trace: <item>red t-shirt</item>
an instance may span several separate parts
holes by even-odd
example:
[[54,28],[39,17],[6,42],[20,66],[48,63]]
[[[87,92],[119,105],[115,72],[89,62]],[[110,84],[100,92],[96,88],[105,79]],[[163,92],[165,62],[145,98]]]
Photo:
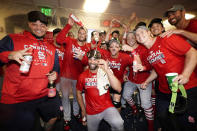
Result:
[[[194,33],[197,33],[197,19],[191,19],[188,25],[184,30]],[[194,43],[188,39],[187,40],[193,47],[197,49],[197,44],[195,43]]]
[[75,80],[77,80],[78,76],[83,72],[85,66],[80,60],[73,58],[73,56],[75,49],[81,50],[80,51],[84,54],[82,55],[86,55],[87,51],[89,50],[86,44],[83,46],[78,45],[77,40],[69,37],[65,37],[69,30],[70,30],[71,27],[68,23],[60,33],[59,32],[56,38],[57,43],[62,44],[66,43],[65,48],[64,57],[65,59],[63,61],[62,70],[60,75],[63,77]]
[[85,71],[79,76],[77,83],[77,90],[81,90],[80,91],[84,90],[85,92],[86,109],[86,113],[89,115],[92,115],[97,114],[101,112],[110,107],[114,107],[113,106],[109,92],[109,90],[107,93],[100,96],[99,95],[99,90],[97,88],[97,74],[95,73],[91,73],[89,69]]
[[140,84],[144,82],[149,76],[150,74],[149,69],[150,71],[150,65],[147,60],[148,51],[144,46],[140,45],[135,49],[136,54],[138,54],[139,55],[143,66],[145,66],[148,70],[143,71],[141,72],[139,71],[136,73],[133,72],[133,65],[129,67],[129,72],[130,70],[129,75],[129,79],[132,83],[133,82],[137,84]]
[[109,52],[108,57],[103,58],[109,62],[109,66],[112,70],[114,74],[122,84],[124,82],[123,77],[125,70],[127,66],[131,66],[133,61],[133,58],[127,54],[119,52],[119,54],[117,58],[112,58]]
[[[186,42],[182,37],[175,35],[173,35],[168,38],[167,37],[163,38],[157,37],[157,38],[154,44],[148,51],[149,53],[147,59],[149,62],[154,68],[158,75],[159,83],[159,90],[164,93],[169,93],[171,92],[168,86],[167,80],[165,74],[167,73],[176,72],[179,74],[181,74],[184,68],[185,58],[185,54],[189,51],[191,47],[188,42]],[[190,77],[188,83],[184,85],[185,89],[189,89],[195,87],[197,87],[197,74],[193,72]]]
[[184,30],[191,31],[189,32],[197,33],[197,19],[191,19],[188,25]]

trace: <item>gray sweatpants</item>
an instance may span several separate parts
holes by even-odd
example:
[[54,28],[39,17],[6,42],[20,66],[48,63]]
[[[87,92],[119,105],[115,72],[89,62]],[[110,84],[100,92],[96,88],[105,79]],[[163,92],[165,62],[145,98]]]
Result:
[[70,89],[72,89],[74,99],[73,97],[73,113],[75,116],[79,114],[79,106],[77,101],[76,92],[76,86],[77,80],[68,79],[63,77],[61,77],[60,80],[60,89],[62,92],[62,103],[64,111],[64,120],[69,121],[71,120],[71,107],[70,103],[69,96]]
[[123,98],[127,101],[131,99],[132,99],[132,95],[137,88],[139,89],[140,96],[141,102],[141,104],[142,108],[147,109],[148,109],[152,106],[151,99],[152,83],[148,84],[147,88],[144,90],[140,88],[141,84],[136,84],[130,81],[129,81],[125,83],[123,93]]
[[87,115],[87,123],[88,131],[97,131],[98,129],[99,124],[101,121],[103,119],[110,124],[112,131],[123,131],[124,129],[123,123],[124,123],[123,119],[121,118],[120,114],[116,108],[115,107],[111,107],[109,108],[108,108],[102,112],[95,115]]

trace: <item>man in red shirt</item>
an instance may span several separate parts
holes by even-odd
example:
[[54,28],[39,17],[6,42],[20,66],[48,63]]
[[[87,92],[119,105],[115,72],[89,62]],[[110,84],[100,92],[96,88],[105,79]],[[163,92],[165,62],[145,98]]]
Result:
[[[144,26],[139,26],[136,30],[136,37],[137,41],[143,44],[148,50],[148,55],[147,59],[154,69],[156,71],[152,71],[150,77],[146,80],[142,86],[145,90],[147,84],[153,80],[158,76],[159,80],[159,85],[158,102],[157,109],[159,116],[162,128],[168,130],[174,130],[172,124],[182,122],[177,127],[182,129],[186,131],[187,130],[193,130],[192,123],[195,127],[195,120],[197,120],[197,107],[195,103],[197,102],[197,75],[194,71],[197,63],[197,53],[195,49],[189,45],[189,43],[185,41],[182,37],[175,35],[170,36],[169,38],[165,37],[166,38],[156,37],[152,38],[150,34],[151,34],[149,30]],[[179,118],[172,122],[166,113],[168,110],[169,105],[171,96],[171,91],[168,85],[167,80],[165,74],[175,72],[179,75],[173,80],[185,86],[188,98],[188,106],[187,111],[179,116]],[[173,118],[176,118],[175,114]]]
[[173,25],[178,29],[175,29],[169,30],[162,34],[161,36],[163,37],[168,36],[168,37],[173,34],[176,34],[181,35],[187,39],[188,39],[188,42],[195,48],[197,48],[197,19],[186,20],[185,16],[186,12],[185,9],[183,5],[173,5],[172,8],[168,9],[163,16],[168,18],[168,22],[172,25]]
[[[132,108],[134,114],[138,113],[137,112],[137,108],[133,100],[132,95],[137,88],[138,88],[140,94],[141,106],[144,110],[145,116],[147,120],[148,124],[148,131],[152,131],[154,130],[153,126],[154,127],[153,123],[154,117],[153,107],[152,106],[151,99],[152,83],[149,83],[147,86],[146,90],[140,88],[141,84],[149,77],[150,73],[150,66],[146,59],[147,53],[147,49],[142,45],[137,43],[134,32],[128,32],[127,35],[127,40],[128,46],[127,44],[123,45],[122,49],[125,51],[129,51],[132,52],[133,55],[139,55],[140,59],[141,59],[141,63],[136,64],[138,65],[133,65],[129,66],[129,80],[124,84],[123,97]],[[134,68],[139,71],[135,72],[137,71],[134,72]]]
[[[53,45],[56,49],[56,51],[58,54],[59,59],[60,73],[62,70],[62,66],[64,58],[65,47],[64,49],[64,46],[66,45],[59,44],[56,42],[56,38],[58,34],[61,30],[62,29],[57,28],[53,30]],[[56,81],[55,80],[56,86],[56,88],[59,92],[60,90],[60,77],[59,75]]]
[[153,35],[153,36],[157,36],[165,32],[165,29],[163,25],[162,20],[161,18],[156,18],[152,19],[148,26],[148,27]]
[[[102,56],[102,58],[109,62],[109,66],[112,70],[114,74],[118,79],[121,82],[122,86],[124,81],[123,79],[124,73],[126,69],[126,67],[131,66],[133,63],[133,57],[128,55],[128,54],[120,52],[121,47],[120,46],[120,42],[118,40],[112,39],[114,40],[110,40],[109,45],[109,51],[104,50],[104,51],[101,52]],[[117,109],[118,108],[120,111],[121,107],[121,94],[123,93],[119,93],[115,91],[112,88],[111,93],[113,95],[112,100],[113,98],[113,103]]]
[[73,110],[74,116],[79,117],[79,106],[77,102],[76,93],[76,86],[77,80],[79,75],[83,72],[85,65],[83,65],[81,61],[77,58],[75,58],[76,52],[79,52],[84,56],[88,50],[88,46],[86,44],[86,37],[87,33],[85,29],[82,27],[80,27],[78,31],[78,35],[77,39],[74,39],[70,37],[66,37],[67,34],[72,27],[74,23],[74,22],[70,17],[68,20],[68,24],[66,24],[64,28],[58,34],[56,38],[57,43],[61,44],[65,44],[64,61],[63,59],[62,69],[60,75],[60,87],[63,95],[62,99],[62,103],[64,110],[65,130],[69,130],[69,122],[71,119],[71,110],[69,96],[70,89],[72,89],[73,97],[74,97],[73,102]]
[[[47,29],[48,20],[46,16],[39,11],[32,11],[28,13],[28,24],[30,31],[25,31],[20,34],[10,34],[4,37],[0,42],[0,61],[6,64],[6,66],[2,92],[2,97],[0,101],[0,130],[5,131],[24,130],[28,131],[33,130],[34,123],[35,117],[35,112],[38,111],[44,121],[47,122],[46,130],[50,130],[53,124],[56,120],[59,112],[60,112],[60,103],[58,97],[48,98],[48,90],[47,86],[50,81],[54,81],[57,77],[57,72],[59,72],[59,66],[58,57],[56,53],[55,49],[44,37],[46,33]],[[32,54],[33,58],[29,72],[25,75],[19,71],[21,63],[25,60],[24,56],[30,54],[27,52],[31,47],[33,50]]]
[[[112,88],[118,92],[121,92],[121,85],[119,81],[112,72],[109,67],[107,62],[101,59],[101,55],[98,51],[94,50],[91,50],[88,55],[88,60],[89,68],[80,75],[77,84],[77,95],[78,101],[82,111],[82,117],[84,121],[87,117],[87,121],[88,131],[94,131],[98,130],[99,122],[103,119],[109,123],[110,124],[113,131],[123,131],[123,121],[119,113],[115,107],[113,106],[109,92],[107,89],[107,86],[111,85]],[[104,77],[109,81],[109,84],[107,84],[102,87],[98,87],[98,85],[102,84],[103,81],[98,80],[103,78]],[[98,70],[102,70],[102,72],[104,72],[103,76],[98,76]],[[82,96],[82,91],[84,90],[85,92],[85,105]],[[100,94],[100,88],[106,89],[104,93]]]

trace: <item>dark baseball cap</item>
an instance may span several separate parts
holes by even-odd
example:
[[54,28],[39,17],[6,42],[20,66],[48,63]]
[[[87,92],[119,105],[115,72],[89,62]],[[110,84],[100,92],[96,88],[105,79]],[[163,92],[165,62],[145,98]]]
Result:
[[46,16],[42,13],[39,11],[32,11],[27,14],[28,18],[28,21],[31,22],[36,22],[38,20],[46,25],[48,24],[48,20],[47,16]]
[[183,5],[177,4],[175,5],[174,5],[164,13],[164,17],[167,17],[169,12],[174,12],[180,10],[181,10],[181,11],[185,9]]
[[148,26],[148,28],[151,28],[154,23],[157,23],[162,25],[163,27],[162,19],[160,18],[154,18],[154,20],[153,18]]
[[90,50],[87,54],[88,59],[93,58],[97,59],[101,59],[101,55],[99,51],[97,50],[92,50],[94,49]]

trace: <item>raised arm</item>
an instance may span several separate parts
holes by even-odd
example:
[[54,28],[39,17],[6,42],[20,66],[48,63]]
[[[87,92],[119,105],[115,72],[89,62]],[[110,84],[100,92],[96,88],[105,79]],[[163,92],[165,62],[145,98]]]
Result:
[[68,24],[66,24],[64,28],[59,32],[56,38],[56,42],[60,44],[67,43],[68,39],[68,37],[66,37],[67,34],[74,24],[74,22],[70,17],[68,20]]

